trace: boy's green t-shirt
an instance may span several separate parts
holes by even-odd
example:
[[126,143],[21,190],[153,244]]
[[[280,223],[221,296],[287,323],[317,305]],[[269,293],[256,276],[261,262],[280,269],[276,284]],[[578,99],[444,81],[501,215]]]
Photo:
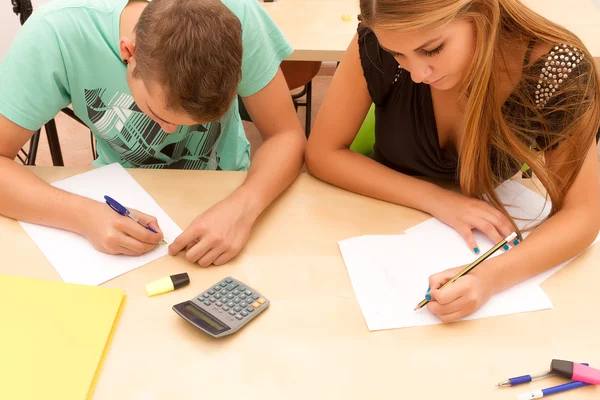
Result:
[[[118,162],[126,167],[239,170],[247,170],[250,160],[250,147],[243,130],[236,99],[221,120],[202,125],[182,126],[169,135],[137,107],[126,83],[126,68],[119,56],[119,21],[127,0],[55,0],[37,9],[20,31],[0,65],[0,113],[15,123],[29,130],[37,130],[71,102],[75,112],[91,129],[97,140],[98,159],[93,162],[94,167]],[[242,79],[237,91],[243,98],[261,90],[273,79],[282,60],[291,54],[292,49],[272,20],[256,0],[221,0],[241,21],[243,33]]]

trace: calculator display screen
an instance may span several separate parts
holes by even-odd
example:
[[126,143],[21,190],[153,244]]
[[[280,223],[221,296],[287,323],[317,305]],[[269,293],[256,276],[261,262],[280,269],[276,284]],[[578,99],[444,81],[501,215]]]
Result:
[[197,325],[202,328],[213,334],[218,334],[225,331],[231,329],[225,325],[220,322],[214,317],[208,314],[203,310],[193,305],[194,304],[190,302],[180,309],[184,315]]

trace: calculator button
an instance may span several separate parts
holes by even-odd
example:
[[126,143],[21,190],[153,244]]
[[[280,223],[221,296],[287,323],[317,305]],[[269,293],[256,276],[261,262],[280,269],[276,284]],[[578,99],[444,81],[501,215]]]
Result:
[[233,301],[229,301],[231,302],[227,303],[227,306],[230,307],[234,307],[236,305]]
[[225,311],[229,311],[229,308],[227,306],[223,306],[222,309]]
[[245,295],[249,296],[253,293],[249,290],[246,290],[244,293]]
[[229,289],[230,291],[235,289],[238,285],[238,284],[234,282],[235,283],[232,283],[228,286],[227,287],[228,291]]
[[220,307],[224,304],[219,301],[218,300],[215,304],[216,304],[216,306]]
[[201,302],[202,302],[206,299],[202,296],[199,296],[197,299]]
[[261,305],[257,302],[253,302],[252,305],[254,308],[257,308]]
[[236,290],[233,291],[233,294],[237,296],[238,295],[240,294],[240,291],[236,289]]
[[220,286],[225,287],[227,286],[227,283],[223,282],[222,283],[221,281]]
[[251,312],[255,311],[253,310],[255,309],[251,306],[248,306],[246,309],[246,311]]
[[237,316],[236,314],[236,318],[239,320],[243,319],[242,318],[242,316],[238,314]]
[[257,298],[257,302],[262,305],[263,304],[267,301],[263,298],[259,298],[258,300]]
[[240,290],[240,292],[244,292],[246,289],[246,288],[240,285],[239,287],[238,285],[238,290]]
[[247,312],[243,310],[240,314],[245,317],[246,316],[248,315],[248,312]]
[[250,297],[252,297],[252,299],[256,300],[260,297],[256,294],[254,294]]
[[225,278],[225,282],[230,283],[234,282],[233,281],[231,278],[227,278],[226,280]]
[[205,303],[204,304],[208,306],[212,305],[211,304],[211,302],[207,300],[203,302]]
[[233,301],[237,304],[238,302],[239,304],[241,300],[240,299],[236,297]]
[[233,310],[237,312],[241,311],[241,307],[239,306],[235,306]]
[[220,289],[221,291],[221,287],[217,285],[218,286],[216,286],[212,289],[218,292]]
[[222,297],[221,294],[217,293],[217,295],[216,293],[214,297],[217,299],[220,299]]
[[215,297],[211,297],[209,300],[209,301],[214,302],[218,301],[217,300]]
[[240,307],[244,308],[248,306],[248,305],[246,302],[242,302],[238,305],[240,305]]
[[223,296],[227,295],[229,293],[224,287],[223,290],[221,290],[220,294]]
[[247,296],[244,294],[242,294],[238,297],[241,297],[239,298],[243,300],[246,299]]
[[227,295],[227,298],[230,299],[234,299],[235,296],[234,295],[230,293],[230,294]]
[[230,310],[229,313],[231,315],[236,315],[236,312],[232,310]]
[[216,292],[212,289],[208,290],[208,292],[210,295],[214,295],[215,293]]

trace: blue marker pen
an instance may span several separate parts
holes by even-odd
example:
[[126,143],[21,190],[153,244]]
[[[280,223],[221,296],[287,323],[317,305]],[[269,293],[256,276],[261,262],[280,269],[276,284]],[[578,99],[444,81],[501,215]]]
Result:
[[[105,194],[104,198],[108,206],[121,215],[129,217],[137,223],[154,233],[159,233],[148,225],[142,224],[137,216],[133,215],[128,209],[112,198],[106,195]],[[166,241],[162,240],[161,243],[166,244]]]
[[544,389],[533,391],[529,393],[519,395],[516,399],[521,400],[538,399],[546,396],[570,390],[589,385],[588,383],[581,382],[577,381],[573,381],[568,383]]

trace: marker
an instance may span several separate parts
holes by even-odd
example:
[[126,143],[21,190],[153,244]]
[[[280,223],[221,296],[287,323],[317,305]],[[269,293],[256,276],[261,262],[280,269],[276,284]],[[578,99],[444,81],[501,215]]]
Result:
[[145,286],[146,292],[149,297],[152,296],[172,291],[181,287],[188,285],[191,282],[187,273],[180,273],[182,274],[171,275],[149,283]]
[[589,385],[588,383],[574,381],[568,383],[544,389],[533,391],[529,393],[522,394],[517,396],[517,400],[521,400],[538,399],[550,395],[570,390]]
[[556,374],[575,381],[585,382],[589,384],[600,385],[600,370],[590,367],[585,364],[581,364],[568,361],[553,359],[551,363],[551,370]]

